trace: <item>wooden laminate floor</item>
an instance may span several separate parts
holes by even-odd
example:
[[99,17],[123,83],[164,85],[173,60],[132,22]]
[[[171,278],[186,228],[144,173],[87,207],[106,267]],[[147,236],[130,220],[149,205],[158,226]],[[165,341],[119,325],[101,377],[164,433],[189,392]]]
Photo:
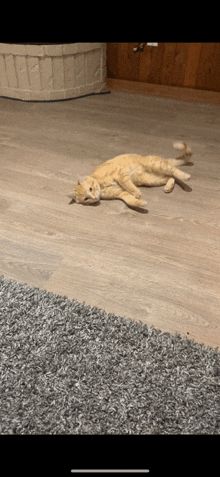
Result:
[[[50,291],[124,317],[140,320],[161,330],[173,333],[177,332],[207,346],[220,347],[220,118],[220,108],[214,105],[182,102],[177,100],[125,93],[112,90],[111,94],[87,97],[64,102],[42,103],[28,103],[0,98],[0,273],[19,282]],[[78,174],[90,174],[94,168],[104,161],[122,153],[156,154],[166,158],[177,157],[171,143],[176,140],[186,142],[193,150],[192,165],[184,168],[193,175],[185,188],[176,185],[172,194],[165,194],[162,188],[142,188],[142,196],[148,203],[146,214],[130,209],[121,201],[101,201],[99,206],[70,205],[66,194],[71,191]]]

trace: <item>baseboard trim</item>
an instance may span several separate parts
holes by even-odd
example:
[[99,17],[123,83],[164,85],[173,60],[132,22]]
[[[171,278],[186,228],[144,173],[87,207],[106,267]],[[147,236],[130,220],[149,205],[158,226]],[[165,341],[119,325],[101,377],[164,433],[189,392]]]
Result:
[[114,79],[107,78],[106,85],[108,89],[116,89],[122,91],[133,93],[160,96],[192,102],[198,102],[215,104],[220,106],[220,92],[216,92],[200,90],[190,88],[186,88],[170,86],[153,84],[126,80]]

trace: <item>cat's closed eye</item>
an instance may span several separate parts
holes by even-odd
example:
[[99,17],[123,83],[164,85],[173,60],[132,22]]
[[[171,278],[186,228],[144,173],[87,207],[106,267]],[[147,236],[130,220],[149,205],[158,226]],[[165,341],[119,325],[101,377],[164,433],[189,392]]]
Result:
[[89,191],[92,192],[92,187],[91,188],[90,186]]

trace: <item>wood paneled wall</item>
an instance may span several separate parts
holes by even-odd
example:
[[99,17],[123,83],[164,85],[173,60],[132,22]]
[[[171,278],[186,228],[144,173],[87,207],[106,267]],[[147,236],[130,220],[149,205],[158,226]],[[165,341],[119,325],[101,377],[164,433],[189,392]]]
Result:
[[145,46],[142,52],[141,51],[134,53],[132,48],[139,43],[107,43],[107,78],[135,81],[163,85],[174,86],[220,92],[220,43],[158,43],[158,47],[153,47]]

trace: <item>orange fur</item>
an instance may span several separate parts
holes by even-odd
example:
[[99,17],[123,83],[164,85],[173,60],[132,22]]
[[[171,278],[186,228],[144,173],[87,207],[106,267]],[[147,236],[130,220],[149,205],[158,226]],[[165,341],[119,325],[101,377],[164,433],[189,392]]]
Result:
[[97,202],[101,199],[121,199],[130,206],[143,207],[148,203],[140,199],[141,193],[137,186],[158,186],[165,185],[164,192],[171,192],[175,184],[175,179],[188,180],[191,176],[176,167],[187,163],[190,150],[185,143],[174,143],[174,147],[183,151],[184,155],[177,159],[163,159],[157,156],[142,156],[135,154],[129,154],[121,155],[107,161],[96,168],[90,176],[80,178],[72,193],[67,196],[74,200],[80,204],[89,204]]

